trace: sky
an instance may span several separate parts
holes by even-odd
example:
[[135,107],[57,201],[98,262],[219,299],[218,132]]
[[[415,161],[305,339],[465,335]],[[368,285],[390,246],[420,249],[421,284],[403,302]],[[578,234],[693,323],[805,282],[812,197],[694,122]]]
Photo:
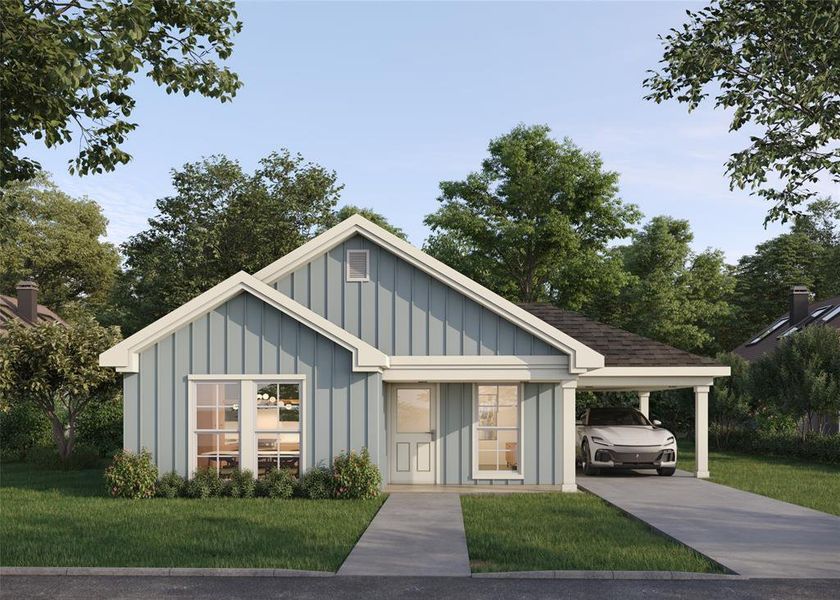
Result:
[[657,36],[684,22],[685,10],[701,4],[668,2],[445,3],[241,2],[237,7],[244,26],[228,64],[245,83],[231,104],[210,99],[170,95],[140,76],[132,91],[138,105],[131,119],[140,125],[123,147],[134,159],[111,173],[80,178],[66,173],[67,162],[78,148],[76,141],[50,150],[33,141],[26,153],[40,162],[65,192],[97,200],[109,220],[108,238],[117,244],[143,229],[155,212],[155,200],[172,193],[170,170],[217,153],[239,160],[249,172],[268,153],[284,147],[336,172],[344,188],[341,202],[373,208],[408,233],[412,243],[420,246],[429,233],[422,219],[438,207],[439,181],[460,179],[479,168],[489,141],[520,124],[547,124],[556,138],[569,137],[584,150],[600,152],[606,168],[620,172],[620,198],[639,206],[646,218],[662,214],[689,220],[695,235],[694,249],[721,248],[731,263],[786,228],[763,224],[767,203],[742,190],[731,191],[723,168],[729,154],[746,146],[745,133],[728,133],[728,115],[707,105],[690,114],[682,104],[645,102],[642,84],[647,69],[656,68],[663,50]]

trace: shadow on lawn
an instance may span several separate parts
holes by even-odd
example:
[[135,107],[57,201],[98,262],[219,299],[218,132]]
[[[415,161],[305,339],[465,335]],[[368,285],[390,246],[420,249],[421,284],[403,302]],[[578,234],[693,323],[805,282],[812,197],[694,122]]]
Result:
[[15,489],[42,492],[53,492],[64,496],[79,497],[107,497],[105,483],[103,478],[104,468],[74,470],[50,470],[40,469],[28,463],[1,463],[0,468],[0,488],[9,491]]

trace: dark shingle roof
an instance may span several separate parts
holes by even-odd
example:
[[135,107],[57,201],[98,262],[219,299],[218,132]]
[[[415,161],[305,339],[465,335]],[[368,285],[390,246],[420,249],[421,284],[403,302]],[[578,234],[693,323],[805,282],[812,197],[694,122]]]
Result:
[[592,320],[577,312],[561,309],[547,303],[526,303],[519,306],[549,324],[601,354],[605,357],[605,366],[654,366],[665,367],[688,366],[714,366],[719,364],[712,358],[696,355],[621,329]]
[[[26,327],[31,327],[33,323],[21,316],[18,310],[17,298],[10,296],[0,295],[0,335],[4,332],[8,323],[14,321]],[[64,324],[64,321],[54,312],[45,306],[37,304],[37,312],[38,322],[45,322],[49,321]]]
[[[815,325],[825,325],[840,329],[840,314],[833,314],[832,310],[840,304],[840,295],[808,304],[808,315],[798,323],[793,324],[786,322],[770,333],[766,333],[759,342],[753,344],[749,343],[784,318],[789,316],[790,312],[780,316],[735,349],[733,352],[739,355],[747,361],[752,361],[775,349],[781,336],[786,333],[794,326],[799,330]],[[829,307],[816,318],[812,317],[813,313],[823,307]],[[824,321],[822,316],[833,316],[830,320]]]

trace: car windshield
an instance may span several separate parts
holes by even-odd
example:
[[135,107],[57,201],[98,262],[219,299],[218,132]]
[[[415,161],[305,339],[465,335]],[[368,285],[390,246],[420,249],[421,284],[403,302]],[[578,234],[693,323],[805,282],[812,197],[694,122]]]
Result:
[[634,409],[624,408],[601,408],[599,409],[591,409],[588,418],[588,425],[603,426],[635,426],[650,425],[650,423],[644,415]]

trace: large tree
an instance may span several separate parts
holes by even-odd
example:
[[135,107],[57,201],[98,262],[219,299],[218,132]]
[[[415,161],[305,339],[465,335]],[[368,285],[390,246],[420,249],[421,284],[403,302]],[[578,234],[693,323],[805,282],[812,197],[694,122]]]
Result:
[[618,173],[604,170],[599,154],[585,152],[568,140],[557,141],[552,138],[548,126],[520,126],[490,142],[489,155],[482,163],[480,170],[469,174],[464,180],[441,182],[440,208],[424,220],[433,231],[426,244],[429,253],[491,289],[515,301],[552,301],[564,307],[574,309],[585,305],[596,291],[619,290],[623,280],[622,268],[606,253],[608,242],[628,235],[639,216],[636,206],[624,204],[618,197]]
[[97,203],[86,198],[73,198],[59,190],[44,174],[25,182],[12,182],[3,187],[0,197],[0,211],[4,215],[0,227],[0,293],[15,294],[16,283],[31,276],[40,286],[40,302],[59,312],[70,304],[82,304],[89,308],[94,308],[104,302],[112,286],[120,263],[116,247],[101,240],[106,234],[107,221]]
[[233,48],[232,38],[241,28],[232,0],[133,0],[3,0],[0,4],[0,87],[3,97],[0,107],[0,182],[32,177],[40,165],[18,153],[30,137],[43,140],[48,147],[79,139],[80,152],[70,163],[70,171],[82,174],[108,172],[131,157],[122,147],[127,135],[138,126],[129,120],[136,105],[130,91],[136,75],[140,71],[168,93],[197,93],[224,101],[232,99],[241,84],[235,73],[214,63],[229,57]]
[[60,458],[66,464],[72,455],[76,440],[77,425],[81,416],[96,405],[112,402],[118,378],[114,370],[98,367],[98,355],[119,341],[119,334],[116,328],[103,328],[88,316],[67,326],[50,323],[44,323],[28,328],[13,322],[2,338],[3,342],[0,346],[0,401],[5,405],[27,404],[42,412],[50,422],[52,434]]
[[796,216],[790,231],[757,245],[754,253],[741,258],[736,268],[737,285],[734,300],[736,310],[722,343],[732,349],[789,309],[790,288],[795,285],[805,285],[820,299],[840,294],[840,222],[840,204],[827,199],[812,202],[806,212]]
[[748,148],[733,154],[725,165],[732,187],[748,187],[772,203],[766,218],[786,220],[817,193],[815,185],[821,176],[835,183],[840,182],[840,44],[840,0],[718,0],[702,10],[688,13],[688,22],[661,38],[664,46],[663,67],[643,82],[650,91],[646,98],[658,102],[675,99],[693,110],[712,95],[716,106],[731,110],[730,132],[745,128],[752,133]]
[[720,251],[708,249],[697,254],[691,250],[693,236],[687,221],[661,216],[654,218],[633,236],[632,242],[615,250],[631,278],[612,305],[604,304],[612,314],[597,314],[598,305],[588,311],[628,330],[686,350],[711,355],[720,350],[717,339],[731,311],[730,300],[735,283]]
[[365,208],[354,205],[345,205],[336,211],[330,220],[324,225],[323,229],[329,228],[354,215],[358,214],[377,225],[383,228],[404,240],[408,239],[405,232],[400,228],[390,223],[385,216],[369,208]]
[[109,322],[121,323],[125,332],[134,331],[170,311],[239,270],[256,271],[292,250],[308,239],[325,224],[333,221],[333,210],[343,186],[337,184],[335,173],[284,150],[262,159],[254,174],[246,173],[238,162],[220,156],[185,165],[182,169],[173,171],[174,194],[157,201],[158,215],[150,220],[148,229],[130,238],[122,247],[125,258],[125,272],[120,282],[115,303],[122,312],[109,317]]

